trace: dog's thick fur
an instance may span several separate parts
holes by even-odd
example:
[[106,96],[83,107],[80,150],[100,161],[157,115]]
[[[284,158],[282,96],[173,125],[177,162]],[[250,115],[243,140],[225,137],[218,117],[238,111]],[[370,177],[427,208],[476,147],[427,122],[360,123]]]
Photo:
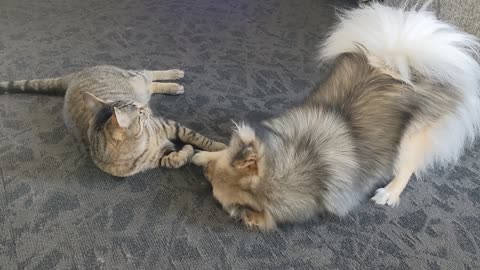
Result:
[[480,68],[472,55],[478,45],[474,37],[436,19],[433,14],[424,10],[408,10],[384,6],[378,3],[367,7],[346,12],[340,17],[340,21],[320,48],[321,61],[334,61],[332,72],[309,96],[303,104],[277,117],[258,124],[240,124],[233,135],[228,149],[218,152],[200,152],[194,156],[193,162],[203,167],[206,176],[212,184],[214,196],[232,216],[239,216],[248,225],[266,229],[274,228],[278,222],[302,221],[322,211],[343,216],[357,205],[380,183],[391,180],[385,187],[377,190],[373,200],[380,204],[396,205],[403,190],[412,174],[421,172],[435,164],[444,165],[456,161],[466,145],[472,142],[478,132],[480,116],[479,84]]

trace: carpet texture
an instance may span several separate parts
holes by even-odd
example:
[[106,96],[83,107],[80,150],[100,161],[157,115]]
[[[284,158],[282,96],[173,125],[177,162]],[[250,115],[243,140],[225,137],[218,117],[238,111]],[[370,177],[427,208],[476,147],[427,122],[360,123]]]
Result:
[[[433,172],[422,180],[412,180],[402,196],[400,206],[396,208],[376,206],[368,202],[345,218],[319,217],[303,224],[281,226],[278,231],[267,233],[251,232],[230,218],[213,199],[210,187],[197,168],[190,166],[177,170],[157,169],[123,179],[113,177],[99,171],[62,124],[62,97],[20,95],[7,95],[0,98],[0,269],[480,269],[480,144],[466,152],[458,166]],[[186,92],[183,96],[153,96],[152,105],[155,112],[180,122],[218,140],[227,141],[232,127],[231,119],[260,119],[277,114],[302,100],[326,71],[313,62],[315,47],[332,22],[335,5],[349,5],[348,1],[308,0],[293,1],[283,0],[170,0],[106,0],[102,1],[86,0],[0,0],[0,80],[39,78],[61,75],[92,65],[109,64],[131,69],[153,69],[182,68],[187,72],[183,82]]]
[[[478,0],[433,0],[430,7],[437,15],[441,19],[454,24],[465,31],[480,37],[480,6]],[[383,0],[384,3],[391,5],[396,5],[404,3],[407,0]],[[419,6],[431,0],[419,0],[411,1],[409,6],[413,6],[416,2],[421,4]]]

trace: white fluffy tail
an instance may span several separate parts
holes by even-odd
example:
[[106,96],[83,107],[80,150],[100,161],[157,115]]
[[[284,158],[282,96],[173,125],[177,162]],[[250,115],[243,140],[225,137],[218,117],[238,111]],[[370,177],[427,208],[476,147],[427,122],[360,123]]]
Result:
[[427,166],[436,161],[441,164],[446,164],[457,159],[461,154],[466,143],[471,143],[478,133],[480,124],[480,100],[479,95],[480,67],[477,61],[479,44],[476,37],[466,33],[449,24],[438,20],[432,12],[427,11],[425,6],[419,9],[410,9],[385,6],[377,3],[366,7],[343,12],[340,16],[340,20],[321,47],[319,56],[321,61],[330,60],[343,53],[359,52],[366,54],[372,65],[389,70],[407,83],[411,83],[411,72],[415,71],[429,78],[452,86],[462,93],[464,101],[455,114],[447,117],[435,132],[435,137],[431,138],[436,148],[431,158],[425,162]]
[[478,77],[479,66],[472,56],[472,52],[476,53],[479,44],[476,37],[465,33],[446,23],[439,21],[433,13],[425,10],[425,6],[418,10],[407,10],[403,8],[395,8],[375,3],[364,8],[343,12],[340,16],[340,21],[321,47],[320,54],[320,60],[329,60],[343,53],[364,51],[372,59],[399,74],[404,81],[410,81],[410,70],[413,69],[429,77],[457,85],[457,83],[463,84],[463,77]]

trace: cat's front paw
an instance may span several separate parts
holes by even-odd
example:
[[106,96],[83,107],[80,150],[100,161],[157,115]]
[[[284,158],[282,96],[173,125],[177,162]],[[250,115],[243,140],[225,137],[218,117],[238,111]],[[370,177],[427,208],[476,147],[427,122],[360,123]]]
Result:
[[176,169],[181,167],[188,163],[190,161],[194,154],[194,150],[193,146],[189,145],[184,145],[181,150],[180,150],[176,152],[171,152],[160,159],[160,163],[158,164],[162,167],[171,168]]
[[207,149],[205,150],[212,152],[216,152],[221,151],[227,148],[228,146],[220,142],[215,142]]

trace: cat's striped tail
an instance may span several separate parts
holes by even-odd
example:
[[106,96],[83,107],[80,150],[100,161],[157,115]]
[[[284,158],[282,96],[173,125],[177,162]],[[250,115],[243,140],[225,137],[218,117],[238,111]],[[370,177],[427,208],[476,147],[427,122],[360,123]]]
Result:
[[66,90],[68,86],[68,81],[67,77],[61,77],[57,78],[41,79],[32,80],[28,80],[10,81],[0,82],[0,94],[13,94],[20,93],[33,94],[56,95],[64,95]]

